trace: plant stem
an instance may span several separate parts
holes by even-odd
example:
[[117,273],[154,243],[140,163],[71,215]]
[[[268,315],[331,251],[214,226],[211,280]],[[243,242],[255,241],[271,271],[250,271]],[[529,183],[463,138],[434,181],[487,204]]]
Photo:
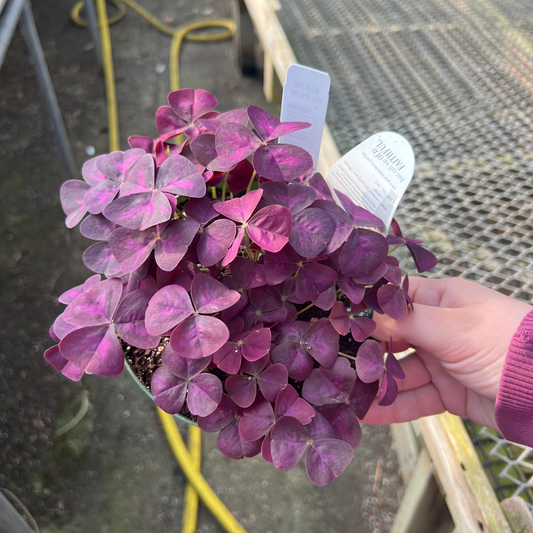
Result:
[[256,175],[256,171],[254,170],[253,172],[250,180],[246,190],[246,193],[250,192],[252,185]]
[[228,171],[223,182],[222,191],[222,202],[226,201],[225,200],[226,194],[227,184],[229,173],[229,171]]
[[178,217],[186,220],[187,218],[185,214],[178,209],[176,209],[175,213]]
[[346,354],[342,352],[338,352],[339,355],[344,357],[355,361],[356,359],[357,358],[350,355]]
[[216,187],[211,187],[212,198],[216,200],[217,198],[217,196]]
[[251,242],[249,237],[247,233],[246,234],[246,241],[245,248],[248,258],[253,260],[254,258],[252,252],[250,248],[250,244]]
[[391,250],[389,250],[388,255],[390,255],[402,245],[403,244],[399,244],[397,245]]
[[314,307],[314,303],[312,303],[310,304],[304,308],[297,312],[297,316]]

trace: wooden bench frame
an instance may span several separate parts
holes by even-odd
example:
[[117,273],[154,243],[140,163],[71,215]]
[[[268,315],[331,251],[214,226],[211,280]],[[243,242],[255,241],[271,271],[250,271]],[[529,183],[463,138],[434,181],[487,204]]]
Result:
[[[415,422],[390,425],[406,489],[392,529],[392,533],[423,533],[427,532],[446,533],[513,533],[533,531],[533,521],[524,502],[519,498],[511,498],[508,504],[500,504],[483,469],[461,419],[447,413],[424,418]],[[241,13],[245,7],[252,22],[263,53],[263,89],[267,101],[272,102],[279,97],[288,67],[297,61],[286,35],[276,15],[279,4],[274,0],[239,0]],[[318,167],[318,171],[326,176],[331,166],[341,157],[327,125],[324,129]]]

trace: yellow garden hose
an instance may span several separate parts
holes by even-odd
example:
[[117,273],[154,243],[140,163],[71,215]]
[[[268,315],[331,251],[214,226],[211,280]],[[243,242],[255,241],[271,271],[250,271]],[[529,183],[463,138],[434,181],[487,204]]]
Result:
[[[114,75],[109,25],[117,22],[124,17],[127,5],[162,32],[172,36],[170,59],[170,86],[172,91],[179,89],[179,54],[181,43],[185,40],[208,42],[230,38],[236,30],[236,25],[232,20],[222,19],[194,22],[174,29],[158,19],[133,0],[110,0],[118,9],[117,13],[108,19],[105,0],[94,0],[96,3],[101,41],[108,113],[109,141],[109,151],[119,151],[119,128]],[[199,498],[228,533],[247,533],[213,491],[200,472],[201,458],[201,430],[194,426],[189,426],[188,441],[188,450],[185,445],[176,424],[174,417],[157,408],[166,436],[177,461],[188,481],[185,492],[182,533],[195,533]],[[86,27],[88,23],[79,16],[84,4],[83,1],[76,3],[71,11],[71,18],[79,26]],[[207,27],[220,27],[222,31],[206,34],[190,33]]]

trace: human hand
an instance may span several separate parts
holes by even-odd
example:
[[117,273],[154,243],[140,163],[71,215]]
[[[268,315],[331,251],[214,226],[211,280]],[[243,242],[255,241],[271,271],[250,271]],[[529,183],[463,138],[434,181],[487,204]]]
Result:
[[410,295],[414,304],[414,309],[403,322],[398,322],[385,315],[373,315],[378,327],[372,337],[387,342],[392,336],[394,352],[400,352],[412,346],[417,352],[400,361],[406,376],[405,380],[398,380],[399,393],[396,401],[390,407],[380,407],[374,402],[363,422],[371,424],[385,424],[408,421],[446,411],[492,428],[497,429],[494,413],[495,402],[506,354],[512,338],[522,320],[532,307],[473,282],[457,278],[434,280],[419,278],[410,278]]

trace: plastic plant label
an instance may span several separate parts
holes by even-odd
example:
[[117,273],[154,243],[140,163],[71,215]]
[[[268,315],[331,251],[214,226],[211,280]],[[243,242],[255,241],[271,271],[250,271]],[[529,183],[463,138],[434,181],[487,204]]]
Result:
[[383,220],[387,231],[396,209],[412,178],[414,171],[415,159],[413,149],[407,140],[399,134],[392,132],[380,132],[370,137],[355,147],[332,166],[326,180],[332,190],[336,189],[347,195],[355,204],[363,207]]
[[281,143],[293,144],[302,148],[311,154],[313,161],[313,168],[317,168],[319,155],[329,96],[330,78],[327,73],[297,64],[293,64],[288,68],[283,93],[281,112],[281,122],[301,121],[311,123],[312,127],[292,133],[279,138]]

